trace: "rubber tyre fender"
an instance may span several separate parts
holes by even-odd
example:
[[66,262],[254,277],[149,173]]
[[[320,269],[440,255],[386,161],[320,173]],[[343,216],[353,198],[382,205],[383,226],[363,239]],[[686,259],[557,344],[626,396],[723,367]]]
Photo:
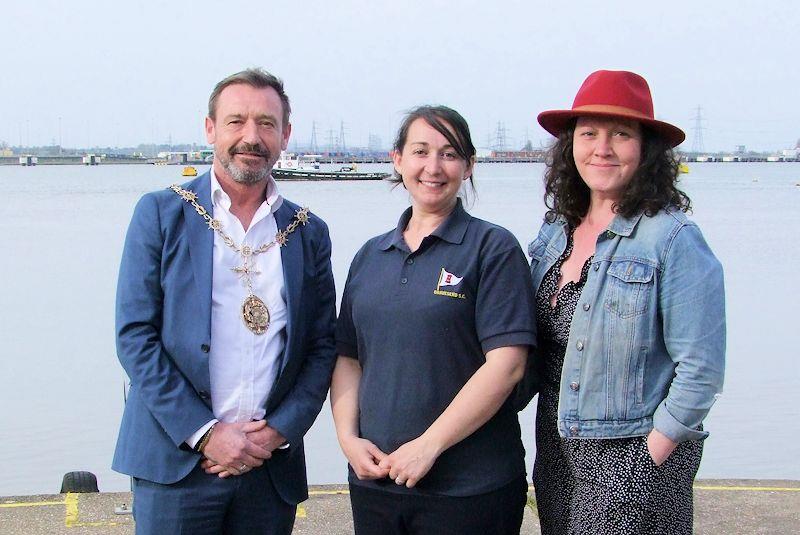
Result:
[[96,476],[92,473],[87,471],[75,471],[64,474],[62,482],[61,493],[95,493],[99,492]]

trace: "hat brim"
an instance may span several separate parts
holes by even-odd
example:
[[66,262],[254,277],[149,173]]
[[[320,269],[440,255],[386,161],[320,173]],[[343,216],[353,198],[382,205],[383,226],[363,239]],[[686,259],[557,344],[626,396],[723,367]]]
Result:
[[663,138],[673,148],[681,144],[685,139],[685,133],[679,128],[673,125],[634,113],[628,113],[624,111],[580,110],[553,110],[540,113],[537,118],[540,125],[551,134],[557,137],[568,125],[571,120],[584,116],[615,118],[620,118],[637,121]]

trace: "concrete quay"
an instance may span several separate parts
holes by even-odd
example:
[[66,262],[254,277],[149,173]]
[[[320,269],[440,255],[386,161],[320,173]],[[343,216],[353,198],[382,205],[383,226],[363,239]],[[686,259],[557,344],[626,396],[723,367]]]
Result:
[[[712,535],[733,534],[800,534],[800,481],[770,480],[700,480],[695,483],[695,533]],[[131,493],[93,493],[26,496],[0,498],[0,532],[4,535],[52,535],[56,534],[79,535],[126,535],[135,533],[132,515],[115,513],[115,509],[131,506]],[[299,507],[294,532],[299,535],[344,535],[353,533],[347,486],[315,486],[310,489],[310,498]],[[533,507],[526,507],[521,534],[539,534],[539,526]]]

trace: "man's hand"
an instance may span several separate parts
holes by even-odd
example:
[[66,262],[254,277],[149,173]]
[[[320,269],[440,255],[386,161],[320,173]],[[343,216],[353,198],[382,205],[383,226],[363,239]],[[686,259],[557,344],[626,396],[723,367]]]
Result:
[[203,450],[204,459],[202,466],[208,474],[217,474],[221,477],[226,477],[230,475],[240,475],[254,467],[261,466],[265,460],[271,458],[271,451],[256,443],[248,438],[248,433],[257,433],[265,428],[267,423],[263,420],[253,422],[235,423],[219,422],[215,424],[213,431],[208,442]]
[[248,440],[260,446],[266,450],[272,452],[279,447],[284,445],[286,443],[286,439],[276,430],[268,425],[264,421],[264,427],[260,429],[248,432],[247,435]]

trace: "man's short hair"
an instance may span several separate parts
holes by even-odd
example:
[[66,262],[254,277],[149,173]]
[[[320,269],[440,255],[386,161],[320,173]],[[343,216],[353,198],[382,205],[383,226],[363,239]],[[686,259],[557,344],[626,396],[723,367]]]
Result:
[[245,84],[255,88],[266,88],[270,87],[275,90],[281,99],[283,112],[283,126],[286,127],[289,123],[289,119],[291,111],[289,99],[285,92],[282,80],[272,74],[261,68],[250,68],[229,76],[218,83],[213,90],[209,98],[208,105],[208,115],[213,121],[215,118],[217,100],[221,92],[228,86],[238,84]]

